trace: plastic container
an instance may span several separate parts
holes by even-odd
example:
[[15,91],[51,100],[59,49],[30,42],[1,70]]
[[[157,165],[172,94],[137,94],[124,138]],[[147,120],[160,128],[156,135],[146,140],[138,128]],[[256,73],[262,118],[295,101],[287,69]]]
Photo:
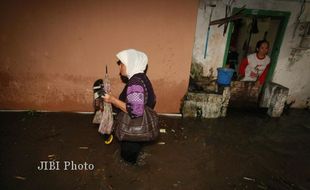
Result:
[[217,83],[221,85],[228,86],[230,85],[231,81],[234,71],[233,69],[227,68],[217,68],[218,74]]

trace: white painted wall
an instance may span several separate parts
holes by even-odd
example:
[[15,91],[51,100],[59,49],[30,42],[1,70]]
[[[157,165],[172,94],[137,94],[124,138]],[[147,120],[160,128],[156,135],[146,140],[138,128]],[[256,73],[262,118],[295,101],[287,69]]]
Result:
[[206,4],[217,4],[213,11],[212,20],[223,18],[225,15],[225,11],[224,13],[225,8],[224,4],[214,1],[205,1],[201,0],[198,11],[196,30],[195,38],[195,42],[193,52],[193,57],[192,62],[202,64],[203,66],[203,75],[208,76],[212,75],[209,69],[213,69],[214,73],[212,73],[216,75],[216,68],[222,66],[223,61],[223,57],[225,49],[227,35],[223,36],[223,27],[219,28],[216,26],[211,26],[209,36],[207,56],[204,58],[205,45],[206,39],[207,30],[209,22],[209,18],[211,11],[211,7]]
[[[294,0],[263,0],[236,0],[233,6],[236,7],[241,7],[246,4],[246,8],[251,9],[258,9],[290,12],[291,14],[286,30],[278,58],[278,62],[275,69],[272,81],[287,87],[290,89],[289,94],[289,99],[297,101],[292,107],[306,107],[306,103],[310,98],[310,50],[296,50],[293,48],[298,47],[301,39],[299,35],[301,31],[298,29],[294,38],[293,37],[294,25],[301,6],[300,1]],[[192,61],[203,65],[203,76],[210,76],[211,74],[210,70],[216,71],[216,67],[222,67],[225,48],[226,47],[227,35],[223,36],[223,27],[211,26],[211,30],[209,38],[208,51],[206,59],[202,56],[204,55],[205,41],[210,11],[210,7],[204,5],[212,2],[207,0],[201,0],[198,12],[195,41]],[[225,14],[225,0],[217,0],[212,20],[223,18]],[[301,18],[303,21],[310,20],[310,5],[309,1],[306,1],[305,11]],[[296,52],[294,57],[292,57],[292,52]],[[212,73],[216,76],[216,72]]]

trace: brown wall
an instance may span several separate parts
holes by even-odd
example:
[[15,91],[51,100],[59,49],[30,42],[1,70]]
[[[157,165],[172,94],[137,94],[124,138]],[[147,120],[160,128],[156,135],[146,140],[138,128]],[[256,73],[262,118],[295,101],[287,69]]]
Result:
[[0,109],[29,109],[59,111],[92,111],[92,85],[95,80],[103,77],[106,65],[108,65],[113,87],[113,93],[117,96],[124,85],[119,80],[115,54],[119,51],[128,48],[135,48],[146,52],[149,57],[149,65],[148,74],[153,83],[157,95],[158,103],[155,109],[160,112],[179,112],[180,101],[187,88],[195,29],[198,0],[101,0],[85,1],[81,0],[61,1],[48,0],[44,1],[25,0],[15,1],[8,0],[0,2]]

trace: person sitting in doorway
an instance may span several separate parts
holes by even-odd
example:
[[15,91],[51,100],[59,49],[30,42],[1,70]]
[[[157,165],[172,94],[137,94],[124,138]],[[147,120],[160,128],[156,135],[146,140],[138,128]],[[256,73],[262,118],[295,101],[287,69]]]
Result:
[[243,59],[240,65],[239,70],[239,77],[242,77],[241,81],[255,81],[260,85],[264,84],[265,79],[270,65],[270,57],[267,55],[269,50],[269,42],[265,40],[261,40],[257,42],[256,47],[256,52],[247,56],[247,57]]

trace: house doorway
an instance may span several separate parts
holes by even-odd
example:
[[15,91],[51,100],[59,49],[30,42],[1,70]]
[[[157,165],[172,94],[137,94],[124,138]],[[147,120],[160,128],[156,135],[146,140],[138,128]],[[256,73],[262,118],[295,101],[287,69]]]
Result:
[[[283,38],[290,14],[289,12],[278,11],[274,11],[251,9],[246,9],[242,12],[244,16],[239,19],[234,21],[230,23],[227,40],[226,48],[224,58],[223,66],[225,67],[229,66],[234,68],[237,71],[238,71],[240,64],[242,59],[248,55],[255,52],[255,48],[257,41],[261,40],[265,40],[269,41],[270,45],[269,50],[269,55],[271,59],[270,68],[265,82],[272,80],[273,73],[277,63],[278,56]],[[238,80],[238,72],[236,72],[234,76],[233,80]],[[235,8],[234,11],[235,13],[241,9]]]

